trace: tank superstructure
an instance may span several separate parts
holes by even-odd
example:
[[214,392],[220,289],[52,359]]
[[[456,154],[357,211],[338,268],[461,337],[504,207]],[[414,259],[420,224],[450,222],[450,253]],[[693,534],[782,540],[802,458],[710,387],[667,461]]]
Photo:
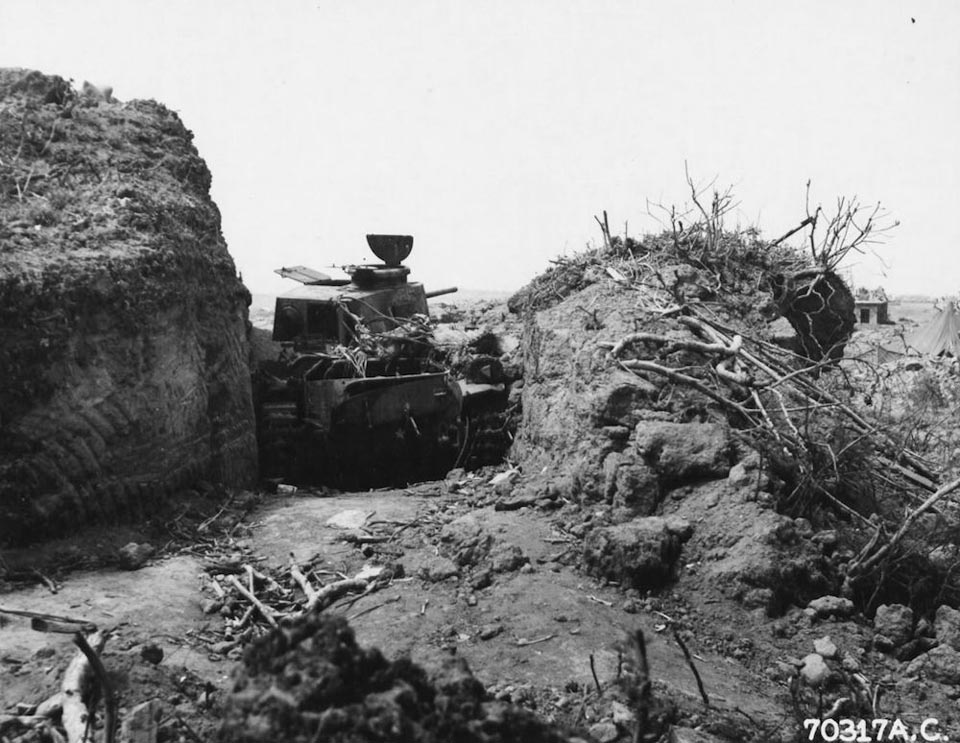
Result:
[[303,266],[278,269],[279,274],[299,281],[304,285],[276,299],[273,339],[284,346],[279,359],[261,364],[255,377],[261,473],[264,477],[331,484],[342,487],[368,487],[409,482],[442,475],[454,465],[464,446],[463,401],[465,387],[455,381],[437,357],[429,336],[428,298],[457,290],[426,291],[421,283],[408,281],[409,268],[401,263],[412,251],[413,237],[397,235],[367,235],[368,245],[383,264],[348,266],[349,281],[335,279]]

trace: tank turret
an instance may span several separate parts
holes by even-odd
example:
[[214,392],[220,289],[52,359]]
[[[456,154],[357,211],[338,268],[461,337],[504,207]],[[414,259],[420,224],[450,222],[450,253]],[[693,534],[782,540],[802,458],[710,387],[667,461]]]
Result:
[[416,315],[429,315],[427,299],[456,291],[455,287],[426,293],[422,283],[408,281],[410,268],[401,264],[412,251],[414,237],[407,235],[389,235],[372,234],[366,236],[370,249],[383,263],[348,266],[344,269],[350,277],[349,281],[334,279],[318,271],[302,266],[287,267],[276,270],[280,275],[300,282],[304,285],[277,298],[275,310],[273,340],[293,344],[297,350],[328,350],[337,346],[349,346],[356,342],[356,325],[361,322],[370,332],[381,333],[395,329],[402,321]]

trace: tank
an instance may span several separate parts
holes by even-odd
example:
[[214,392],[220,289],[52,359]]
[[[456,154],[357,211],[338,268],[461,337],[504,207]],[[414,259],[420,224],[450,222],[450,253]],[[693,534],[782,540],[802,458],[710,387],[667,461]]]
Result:
[[442,355],[432,342],[427,299],[456,291],[455,287],[428,293],[420,282],[409,281],[409,267],[402,265],[414,246],[412,235],[367,235],[368,246],[382,263],[346,267],[350,280],[338,280],[304,266],[280,268],[276,273],[300,282],[302,286],[276,298],[273,339],[283,347],[278,359],[261,363],[254,377],[261,476],[296,483],[318,483],[349,489],[399,485],[443,476],[463,458],[467,444],[466,399],[504,393],[493,362],[470,382],[455,379]]

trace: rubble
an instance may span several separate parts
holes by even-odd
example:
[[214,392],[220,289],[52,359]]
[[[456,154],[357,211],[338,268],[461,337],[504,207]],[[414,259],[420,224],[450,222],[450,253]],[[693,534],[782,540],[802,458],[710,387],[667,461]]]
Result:
[[225,705],[224,719],[218,739],[235,743],[286,740],[373,741],[387,738],[422,741],[456,740],[484,742],[507,741],[572,741],[576,738],[542,722],[530,713],[505,703],[486,701],[483,686],[473,677],[464,661],[453,658],[434,679],[406,658],[390,663],[376,650],[359,648],[344,619],[309,615],[292,625],[276,631],[253,644],[244,655],[243,665],[236,671],[232,691]]
[[690,537],[692,531],[689,524],[683,521],[666,519],[658,517],[647,517],[633,520],[626,523],[592,530],[585,540],[583,558],[586,569],[596,576],[635,588],[648,589],[661,586],[673,576],[674,568],[680,557],[683,542]]

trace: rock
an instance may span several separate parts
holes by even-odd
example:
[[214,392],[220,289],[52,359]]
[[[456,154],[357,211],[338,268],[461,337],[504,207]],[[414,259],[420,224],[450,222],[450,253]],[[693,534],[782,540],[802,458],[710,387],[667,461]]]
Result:
[[724,740],[709,733],[697,730],[693,728],[672,726],[670,732],[669,743],[724,743]]
[[492,570],[487,568],[478,571],[471,577],[469,585],[474,590],[480,590],[489,586],[492,584],[493,576]]
[[644,463],[636,451],[627,451],[622,453],[612,452],[604,461],[604,489],[607,502],[617,508],[625,509],[635,514],[646,516],[653,514],[662,499],[661,491],[657,475],[648,465]]
[[800,673],[804,680],[812,687],[819,687],[826,681],[830,674],[830,670],[823,658],[819,653],[811,653],[803,658]]
[[640,421],[635,430],[635,446],[645,462],[655,470],[664,484],[672,486],[703,479],[727,477],[731,468],[732,449],[727,427],[711,423],[674,423],[662,421]]
[[828,635],[814,641],[814,649],[816,653],[827,659],[836,658],[838,651],[837,647]]
[[583,553],[586,570],[594,576],[618,582],[623,586],[644,589],[658,587],[671,578],[685,538],[689,537],[689,524],[681,520],[669,522],[661,517],[644,517],[627,523],[593,529],[586,538]]
[[960,650],[960,610],[958,610],[946,605],[941,605],[936,612],[934,623],[935,636],[939,640],[941,644],[947,645],[956,650]]
[[518,569],[528,561],[520,548],[514,545],[498,544],[491,552],[492,565],[493,571],[498,573],[511,572]]
[[[911,639],[913,635],[914,616],[911,608],[901,604],[879,605],[874,620],[874,630],[880,637],[889,641],[895,647],[903,644]],[[875,643],[881,650],[883,643]]]
[[418,576],[422,579],[428,582],[439,582],[458,575],[459,573],[459,568],[453,561],[443,557],[437,556],[431,556],[426,561],[418,570]]
[[119,565],[122,569],[129,570],[137,570],[142,568],[156,551],[152,545],[145,543],[140,544],[132,542],[126,545],[119,550]]
[[593,410],[593,415],[597,424],[602,425],[622,426],[633,428],[638,422],[638,410],[642,409],[650,398],[657,396],[658,388],[646,379],[632,375],[617,375],[611,384],[599,390],[594,396],[590,406]]
[[488,640],[493,638],[502,633],[503,629],[502,625],[498,624],[487,624],[480,628],[479,636],[481,640]]
[[593,725],[587,730],[592,738],[600,743],[611,743],[619,737],[619,732],[615,724],[611,722],[601,722]]
[[140,655],[142,659],[154,665],[158,664],[163,660],[164,652],[161,647],[153,643],[144,644],[140,649]]
[[624,704],[618,701],[613,701],[611,704],[611,711],[614,724],[623,726],[632,725],[636,719],[633,711]]
[[467,514],[447,524],[441,529],[440,536],[441,541],[450,544],[452,556],[455,561],[459,566],[464,567],[475,565],[486,557],[494,540],[492,536],[486,532],[475,514]]
[[162,706],[158,699],[152,699],[136,706],[123,717],[119,740],[135,743],[154,743],[158,740],[159,726],[159,721],[162,715]]
[[946,684],[956,685],[960,684],[960,652],[947,645],[939,645],[911,661],[906,668],[905,675],[910,676],[922,675],[928,680]]
[[208,615],[218,613],[223,605],[222,600],[209,598],[201,601],[200,608],[203,613]]
[[751,479],[751,477],[744,463],[740,462],[733,466],[728,473],[728,481],[731,486],[739,488],[749,486]]
[[852,615],[855,609],[853,602],[848,599],[830,595],[826,595],[813,600],[808,603],[808,608],[812,610],[817,618],[825,618],[830,616],[845,617]]

